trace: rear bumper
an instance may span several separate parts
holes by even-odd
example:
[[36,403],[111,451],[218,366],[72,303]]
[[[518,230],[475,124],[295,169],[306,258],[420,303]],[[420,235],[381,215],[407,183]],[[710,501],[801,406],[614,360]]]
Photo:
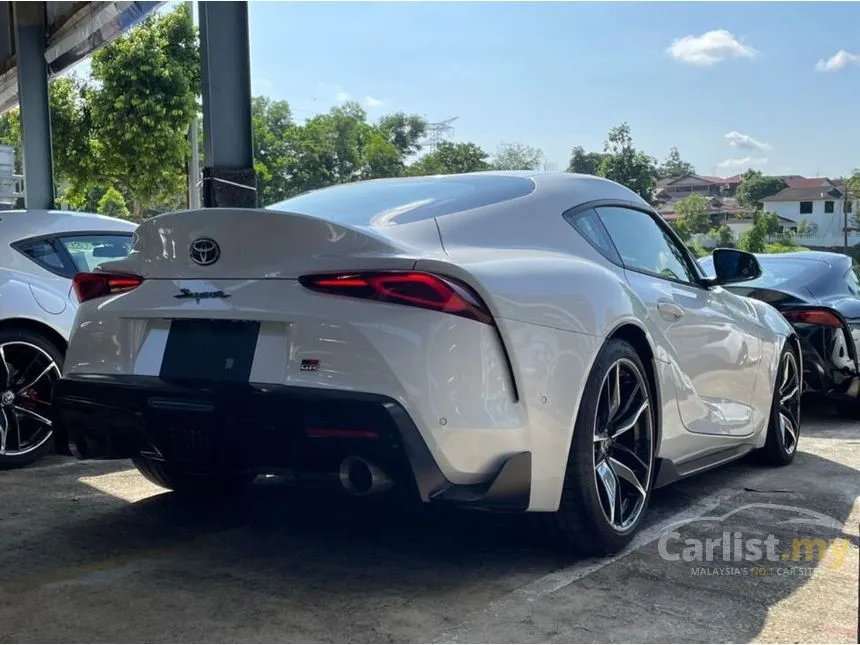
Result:
[[53,401],[55,441],[60,452],[70,452],[73,445],[81,457],[116,459],[144,456],[178,463],[195,470],[257,470],[291,468],[298,471],[335,472],[344,457],[356,455],[377,463],[399,484],[414,486],[423,502],[445,502],[490,510],[527,511],[531,492],[531,452],[506,455],[494,476],[479,484],[455,485],[446,479],[408,413],[396,400],[380,395],[328,389],[256,384],[174,384],[152,376],[123,376],[75,374],[59,380],[54,386]]

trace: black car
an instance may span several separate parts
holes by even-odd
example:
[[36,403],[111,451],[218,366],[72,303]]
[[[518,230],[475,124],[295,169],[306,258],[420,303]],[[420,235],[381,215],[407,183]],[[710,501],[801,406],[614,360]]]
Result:
[[[755,254],[763,272],[759,278],[726,286],[732,292],[764,301],[775,307],[796,329],[802,343],[805,392],[824,395],[836,402],[841,412],[851,416],[860,416],[860,322],[860,267],[851,257],[837,253],[811,251],[777,254]],[[698,260],[706,274],[714,275],[712,257]]]

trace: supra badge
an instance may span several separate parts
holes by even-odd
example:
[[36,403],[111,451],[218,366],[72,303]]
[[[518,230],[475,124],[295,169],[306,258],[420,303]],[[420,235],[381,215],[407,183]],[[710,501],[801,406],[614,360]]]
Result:
[[180,289],[180,293],[174,296],[174,298],[181,299],[194,299],[198,305],[202,299],[211,299],[215,298],[222,299],[229,298],[231,294],[226,294],[223,290],[200,292],[192,292],[191,290],[183,288],[184,289]]

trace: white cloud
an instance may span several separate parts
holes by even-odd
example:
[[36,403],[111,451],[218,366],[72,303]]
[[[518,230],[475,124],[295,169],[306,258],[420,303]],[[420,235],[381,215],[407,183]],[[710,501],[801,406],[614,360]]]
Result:
[[729,168],[748,168],[752,166],[759,166],[767,164],[768,160],[766,157],[760,158],[756,158],[749,156],[741,158],[730,158],[718,163],[717,166],[724,169]]
[[728,140],[731,146],[747,150],[757,150],[761,151],[768,150],[772,148],[771,144],[759,141],[748,135],[736,131],[732,131],[723,136]]
[[338,91],[336,95],[336,100],[341,103],[348,101],[351,99],[351,94],[347,92],[342,91]]
[[720,29],[707,32],[699,36],[689,35],[675,40],[666,52],[675,59],[688,64],[699,66],[710,66],[730,58],[753,58],[758,52],[751,47],[742,43],[730,32],[724,29]]
[[369,108],[376,108],[380,107],[384,105],[384,101],[370,96],[366,96],[364,100],[365,106]]
[[844,50],[840,50],[830,58],[826,60],[819,60],[815,66],[815,70],[825,72],[836,71],[844,68],[852,64],[860,63],[860,56],[848,52]]

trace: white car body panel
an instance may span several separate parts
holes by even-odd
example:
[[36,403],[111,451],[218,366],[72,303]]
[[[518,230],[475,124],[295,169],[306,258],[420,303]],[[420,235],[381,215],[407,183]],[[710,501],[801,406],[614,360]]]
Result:
[[71,279],[60,276],[44,268],[25,255],[10,246],[22,240],[57,235],[78,235],[86,233],[133,233],[137,225],[127,221],[88,213],[36,210],[22,211],[0,211],[0,317],[0,321],[8,325],[15,325],[17,321],[26,321],[50,330],[66,341],[71,331],[78,302],[70,296]]
[[[377,393],[395,398],[411,416],[442,473],[453,484],[472,484],[490,479],[508,457],[527,450],[533,456],[529,511],[552,511],[558,508],[571,439],[586,378],[604,341],[625,325],[641,332],[653,351],[660,406],[660,457],[680,466],[733,447],[763,446],[778,359],[791,327],[770,306],[717,289],[683,286],[626,270],[608,261],[561,216],[569,209],[601,199],[648,207],[636,194],[607,180],[570,174],[496,173],[533,181],[534,191],[506,201],[408,223],[397,222],[409,209],[379,215],[365,226],[331,221],[313,215],[269,210],[206,209],[161,215],[142,224],[128,259],[104,264],[102,270],[141,275],[145,281],[133,291],[86,302],[78,308],[63,375],[158,375],[172,318],[250,319],[263,322],[250,377],[252,383]],[[499,328],[435,311],[309,292],[295,280],[301,274],[391,269],[424,271],[463,280],[485,301]],[[189,244],[202,237],[218,240],[222,257],[212,266],[199,266],[189,260]],[[676,323],[658,313],[657,300],[681,298],[689,315]],[[193,292],[224,291],[227,299],[175,299],[182,288]],[[320,360],[319,372],[301,371],[302,359]]]

